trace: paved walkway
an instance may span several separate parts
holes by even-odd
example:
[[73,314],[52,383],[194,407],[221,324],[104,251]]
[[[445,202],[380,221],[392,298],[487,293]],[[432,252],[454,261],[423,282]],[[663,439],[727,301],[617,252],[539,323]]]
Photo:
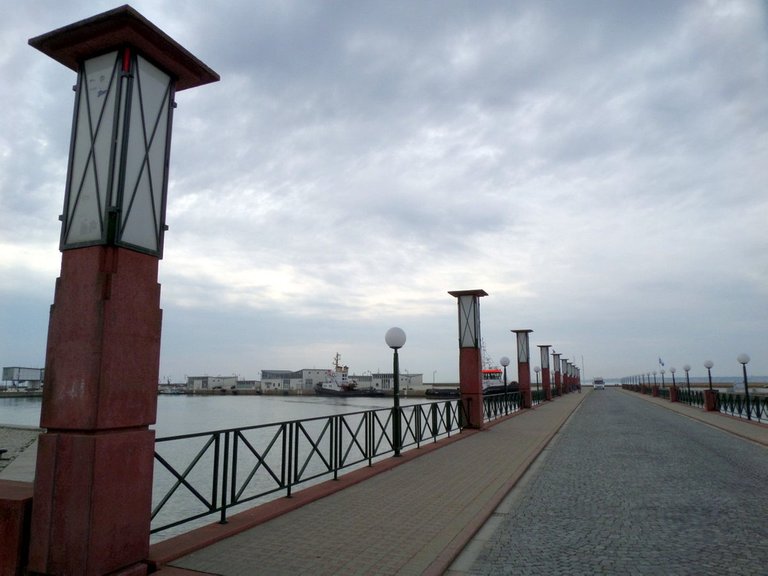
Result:
[[[665,574],[718,575],[725,574],[768,575],[768,499],[768,427],[756,425],[627,392],[612,389],[593,393],[566,425],[447,573],[452,576],[513,574],[517,575],[566,574],[575,576],[601,574],[651,575]],[[756,444],[706,425],[702,421],[754,438]],[[679,417],[679,413],[695,416],[696,420]]]
[[[678,574],[767,574],[765,560],[756,556],[766,548],[766,504],[763,495],[768,477],[768,427],[616,389],[566,396],[400,465],[395,468],[168,563],[162,576],[202,573],[226,575],[280,574]],[[539,480],[544,471],[555,471],[557,482]]]
[[[398,466],[222,541],[171,562],[170,566],[212,574],[252,576],[256,574],[282,575],[407,574],[441,574],[488,517],[576,408],[589,393],[569,395],[512,417],[481,432],[462,434],[463,438],[421,456],[407,460]],[[166,569],[161,574],[180,574]]]
[[[485,431],[464,433],[439,448],[429,445],[400,459],[389,458],[375,467],[386,470],[374,476],[368,468],[235,516],[224,526],[215,524],[151,547],[153,559],[164,567],[157,576],[216,574],[224,575],[285,574],[591,574],[767,574],[765,555],[755,560],[755,551],[767,549],[766,506],[768,427],[616,389],[568,395],[499,423]],[[34,451],[27,449],[0,474],[28,475]],[[557,564],[536,564],[546,558]]]

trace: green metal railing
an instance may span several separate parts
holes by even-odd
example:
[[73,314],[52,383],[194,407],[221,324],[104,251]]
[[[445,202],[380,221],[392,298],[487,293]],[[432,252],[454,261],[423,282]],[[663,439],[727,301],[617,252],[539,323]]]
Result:
[[[768,422],[768,396],[750,394],[750,395],[716,391],[715,398],[715,404],[717,411],[728,415],[751,420],[761,423]],[[705,407],[704,392],[700,390],[690,390],[680,386],[677,390],[677,401],[682,403],[701,408]],[[650,387],[631,384],[626,384],[621,387],[627,390],[648,394],[652,393]],[[669,389],[659,389],[659,397],[669,399]]]
[[[160,438],[155,443],[155,474],[151,531],[153,535],[218,513],[220,523],[226,523],[228,512],[249,503],[254,505],[280,494],[290,497],[296,486],[331,478],[336,479],[342,471],[365,466],[394,453],[393,421],[394,407],[343,414]],[[400,450],[418,447],[459,432],[467,424],[470,406],[459,399],[400,406]],[[501,418],[520,409],[520,393],[486,395],[483,399],[484,421]]]

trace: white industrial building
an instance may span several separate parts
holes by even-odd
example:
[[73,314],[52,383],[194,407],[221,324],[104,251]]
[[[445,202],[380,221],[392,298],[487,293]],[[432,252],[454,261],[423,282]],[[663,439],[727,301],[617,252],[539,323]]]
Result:
[[[315,384],[324,382],[332,372],[326,369],[303,369],[298,371],[282,370],[262,370],[261,377],[261,389],[264,394],[313,394]],[[390,392],[393,388],[393,373],[375,373],[367,372],[361,375],[349,375],[347,379],[357,381],[359,388],[372,388]],[[400,388],[404,393],[408,390],[420,390],[423,385],[423,374],[410,374],[405,372],[400,374]]]

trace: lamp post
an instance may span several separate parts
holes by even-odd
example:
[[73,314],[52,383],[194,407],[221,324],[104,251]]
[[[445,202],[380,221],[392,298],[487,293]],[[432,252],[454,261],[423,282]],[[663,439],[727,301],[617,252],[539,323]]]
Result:
[[536,375],[537,399],[538,397],[539,402],[541,402],[539,384],[539,373],[541,372],[541,368],[538,366],[534,366],[534,371]]
[[684,364],[683,368],[686,374],[686,378],[687,390],[689,397],[689,402],[691,401],[690,396],[691,392],[690,387],[689,372],[691,368],[692,367],[688,364]]
[[30,39],[29,44],[77,73],[73,121],[60,234],[61,268],[50,313],[46,354],[46,379],[39,422],[46,431],[38,440],[28,572],[44,574],[145,573],[149,550],[154,444],[154,431],[148,427],[156,422],[162,317],[158,271],[163,252],[172,121],[176,92],[220,80],[218,75],[131,7],[126,5]]
[[520,329],[516,330],[511,330],[516,336],[517,344],[518,366],[518,379],[521,396],[521,408],[531,408],[532,404],[532,400],[530,376],[530,363],[529,340],[529,334],[534,330],[526,329]]
[[704,362],[704,365],[708,372],[709,391],[712,392],[713,390],[712,384],[711,369],[714,365],[712,361],[708,360]]
[[540,356],[542,375],[542,386],[545,400],[550,401],[552,398],[550,368],[549,357],[549,351],[550,345],[537,345],[540,349]]
[[388,346],[393,349],[393,370],[394,396],[392,420],[393,424],[393,442],[394,456],[400,456],[401,446],[402,441],[401,434],[401,419],[399,399],[399,366],[398,349],[402,348],[406,341],[406,334],[400,327],[392,327],[385,333],[385,341]]
[[714,365],[711,360],[704,361],[704,365],[708,372],[708,377],[709,389],[704,391],[705,403],[705,411],[717,411],[717,391],[713,390],[712,384],[711,369]]
[[508,391],[507,378],[507,367],[510,363],[510,359],[506,356],[500,358],[500,363],[503,368],[504,388],[504,392],[506,396]]
[[483,289],[474,290],[450,291],[449,294],[457,298],[458,308],[459,352],[459,367],[460,389],[463,409],[460,413],[460,418],[466,418],[466,426],[479,429],[483,426],[482,366],[479,298],[488,295]]
[[750,359],[749,355],[745,353],[740,353],[736,360],[742,365],[743,373],[743,378],[745,389],[745,394],[747,414],[747,419],[751,421],[751,410],[747,375],[746,366]]
[[665,370],[663,369],[660,370],[661,380],[661,386],[663,390],[665,387]]
[[672,379],[672,385],[670,389],[669,396],[669,400],[672,402],[678,402],[679,398],[678,391],[676,384],[675,376],[676,368],[671,366],[670,371]]

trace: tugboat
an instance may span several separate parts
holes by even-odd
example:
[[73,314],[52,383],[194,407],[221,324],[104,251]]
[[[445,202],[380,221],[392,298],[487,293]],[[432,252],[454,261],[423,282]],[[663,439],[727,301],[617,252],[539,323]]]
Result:
[[484,395],[490,394],[503,393],[505,390],[503,379],[503,372],[501,368],[486,368],[482,370],[482,386]]
[[486,395],[507,392],[516,392],[520,389],[516,381],[509,382],[505,388],[503,377],[503,370],[492,362],[485,349],[485,345],[483,340],[482,345],[483,366],[482,373],[482,384],[483,394]]
[[326,378],[323,382],[317,383],[314,388],[316,394],[324,396],[351,397],[380,397],[384,396],[384,391],[370,387],[366,388],[359,388],[356,380],[348,378],[348,366],[342,366],[340,362],[340,354],[337,353],[334,358],[334,370],[327,371]]

